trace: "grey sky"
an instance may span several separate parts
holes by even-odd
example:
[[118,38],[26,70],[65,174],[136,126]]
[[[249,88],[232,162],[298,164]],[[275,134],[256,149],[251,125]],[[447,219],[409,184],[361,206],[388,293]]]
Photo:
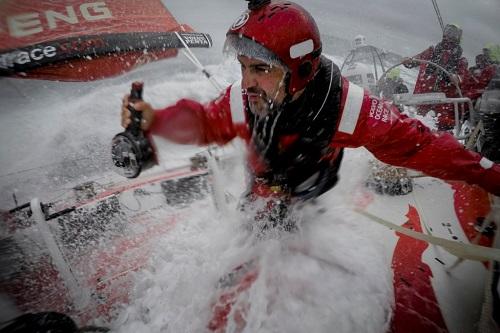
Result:
[[[404,55],[410,55],[440,40],[441,34],[440,27],[431,0],[374,0],[370,1],[358,0],[339,1],[323,0],[306,1],[302,0],[296,0],[313,14],[322,30],[327,29],[334,34],[351,39],[358,34],[364,34],[370,42],[378,46],[387,48]],[[481,50],[485,43],[490,42],[500,43],[500,0],[437,0],[444,22],[456,23],[463,28],[463,47],[465,53],[470,59]]]
[[[351,40],[358,34],[364,34],[371,44],[405,55],[412,55],[439,41],[441,33],[431,0],[294,0],[313,14],[319,26],[321,32]],[[500,0],[437,0],[445,22],[457,23],[464,29],[463,42],[464,53],[468,58],[471,65],[475,56],[487,42],[500,43]],[[191,24],[195,29],[211,33],[215,41],[215,47],[221,47],[225,31],[246,7],[246,0],[223,0],[198,2],[198,0],[165,0],[167,7],[183,22]]]

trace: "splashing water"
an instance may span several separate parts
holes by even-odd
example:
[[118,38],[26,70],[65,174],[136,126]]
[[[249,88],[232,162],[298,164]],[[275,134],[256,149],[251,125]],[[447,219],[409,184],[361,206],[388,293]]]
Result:
[[[147,270],[136,273],[136,282],[131,301],[111,325],[116,332],[199,332],[208,331],[207,326],[213,316],[213,307],[222,292],[220,279],[242,264],[249,263],[258,273],[254,281],[234,298],[234,303],[227,317],[226,332],[331,332],[334,327],[336,332],[386,332],[390,321],[393,295],[390,262],[379,236],[384,231],[350,212],[348,205],[343,202],[343,189],[326,194],[313,204],[306,205],[300,210],[301,222],[296,233],[279,233],[265,239],[256,237],[243,227],[242,217],[220,218],[209,199],[195,203],[190,212],[174,231],[164,236],[158,243]],[[336,202],[336,208],[324,209],[331,205]]]

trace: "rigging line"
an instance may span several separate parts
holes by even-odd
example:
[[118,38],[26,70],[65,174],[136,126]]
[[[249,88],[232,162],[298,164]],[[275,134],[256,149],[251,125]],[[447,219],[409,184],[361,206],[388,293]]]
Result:
[[313,118],[313,121],[315,121],[317,117],[322,110],[327,101],[329,95],[331,90],[333,80],[334,64],[332,60],[331,68],[331,72],[329,85],[327,93],[323,102],[320,108]]
[[386,53],[382,50],[381,49],[382,53],[379,53],[376,47],[375,49],[374,47],[375,53],[378,59],[382,69],[382,73],[383,73],[387,70],[385,70],[384,61],[383,63],[382,56],[385,60],[386,58]]
[[179,32],[175,32],[176,35],[181,43],[183,44],[184,48],[189,55],[189,57],[188,57],[195,65],[201,69],[204,67],[194,54],[182,38],[178,33]]
[[176,32],[175,33],[177,37],[184,47],[183,54],[197,67],[198,67],[207,78],[217,90],[219,92],[223,90],[223,88],[213,77],[205,68],[194,54],[186,43],[179,34],[180,33]]
[[[6,174],[0,175],[0,178],[8,176],[10,176],[26,172],[44,168],[50,166],[61,164],[64,162],[53,162],[55,163],[51,163],[35,167],[27,169],[11,172]],[[82,157],[71,161],[76,161],[89,160],[92,158],[90,157]]]
[[340,69],[340,71],[342,71],[345,65],[352,61],[354,59],[349,59],[349,57],[353,58],[354,56],[354,52],[352,49],[346,57]]
[[440,25],[443,32],[444,32],[444,25],[442,17],[440,13],[439,6],[438,8],[437,0],[432,0],[433,6],[435,11]]
[[272,140],[274,135],[274,131],[279,118],[280,118],[281,115],[283,110],[280,110],[280,111],[276,117],[272,125],[270,132],[271,137],[270,138],[268,141],[268,143],[264,150],[264,153],[267,153],[268,149],[269,149],[272,142]]
[[[280,107],[272,125],[269,133],[270,137],[266,146],[263,153],[267,153],[268,149],[269,149],[273,139],[274,135],[274,131],[277,124],[278,120],[282,114],[283,108]],[[278,86],[281,87],[286,84],[285,83],[286,77],[287,79],[287,74],[284,74]],[[278,89],[275,94],[270,107],[274,104],[280,92],[279,88]],[[269,119],[269,117],[266,117],[266,122],[264,126],[266,126],[263,128],[267,128],[267,122]],[[267,139],[267,133],[266,131],[264,132],[265,136],[263,139]]]
[[[376,80],[378,81],[378,73],[376,61],[375,56],[376,50],[375,52],[374,48],[370,47],[370,52],[372,56],[372,60],[374,65],[375,79]],[[382,67],[384,66],[381,63]]]

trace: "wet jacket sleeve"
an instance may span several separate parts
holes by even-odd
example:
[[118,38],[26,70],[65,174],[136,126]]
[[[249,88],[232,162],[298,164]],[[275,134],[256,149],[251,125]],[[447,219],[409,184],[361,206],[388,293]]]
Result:
[[213,143],[222,145],[233,139],[237,135],[231,119],[230,102],[230,87],[220,97],[206,104],[202,104],[193,100],[187,99],[182,99],[173,105],[156,111],[150,133],[180,144],[190,144],[205,145]]
[[468,70],[468,62],[466,58],[465,57],[461,57],[459,60],[458,66],[456,74],[459,76],[460,84],[462,85],[465,83],[464,82],[468,81],[470,74]]
[[464,96],[468,97],[474,100],[480,97],[493,77],[494,77],[497,69],[494,65],[491,65],[479,71],[478,74],[471,73],[467,76],[465,81],[462,85],[462,89]]
[[368,95],[363,89],[347,81],[343,81],[343,94],[341,108],[342,112],[338,126],[338,131],[334,138],[333,144],[348,147],[355,147],[364,146],[380,160],[389,164],[418,170],[430,176],[447,180],[460,180],[475,184],[496,195],[500,195],[500,165],[495,164],[476,153],[465,149],[451,134],[443,132],[433,132],[419,121],[401,114],[393,105]]
[[[433,45],[432,47],[431,45],[430,47],[418,54],[412,57],[412,58],[422,60],[430,60],[432,56],[434,49]],[[418,66],[421,65],[420,63],[416,62],[411,62],[403,65],[408,68],[413,68]]]

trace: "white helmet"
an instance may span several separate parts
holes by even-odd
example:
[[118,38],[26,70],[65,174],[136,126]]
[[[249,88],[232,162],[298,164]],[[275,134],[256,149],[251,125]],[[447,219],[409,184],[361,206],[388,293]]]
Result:
[[354,39],[353,44],[353,48],[357,48],[362,47],[367,45],[366,41],[366,37],[362,35],[357,35]]

